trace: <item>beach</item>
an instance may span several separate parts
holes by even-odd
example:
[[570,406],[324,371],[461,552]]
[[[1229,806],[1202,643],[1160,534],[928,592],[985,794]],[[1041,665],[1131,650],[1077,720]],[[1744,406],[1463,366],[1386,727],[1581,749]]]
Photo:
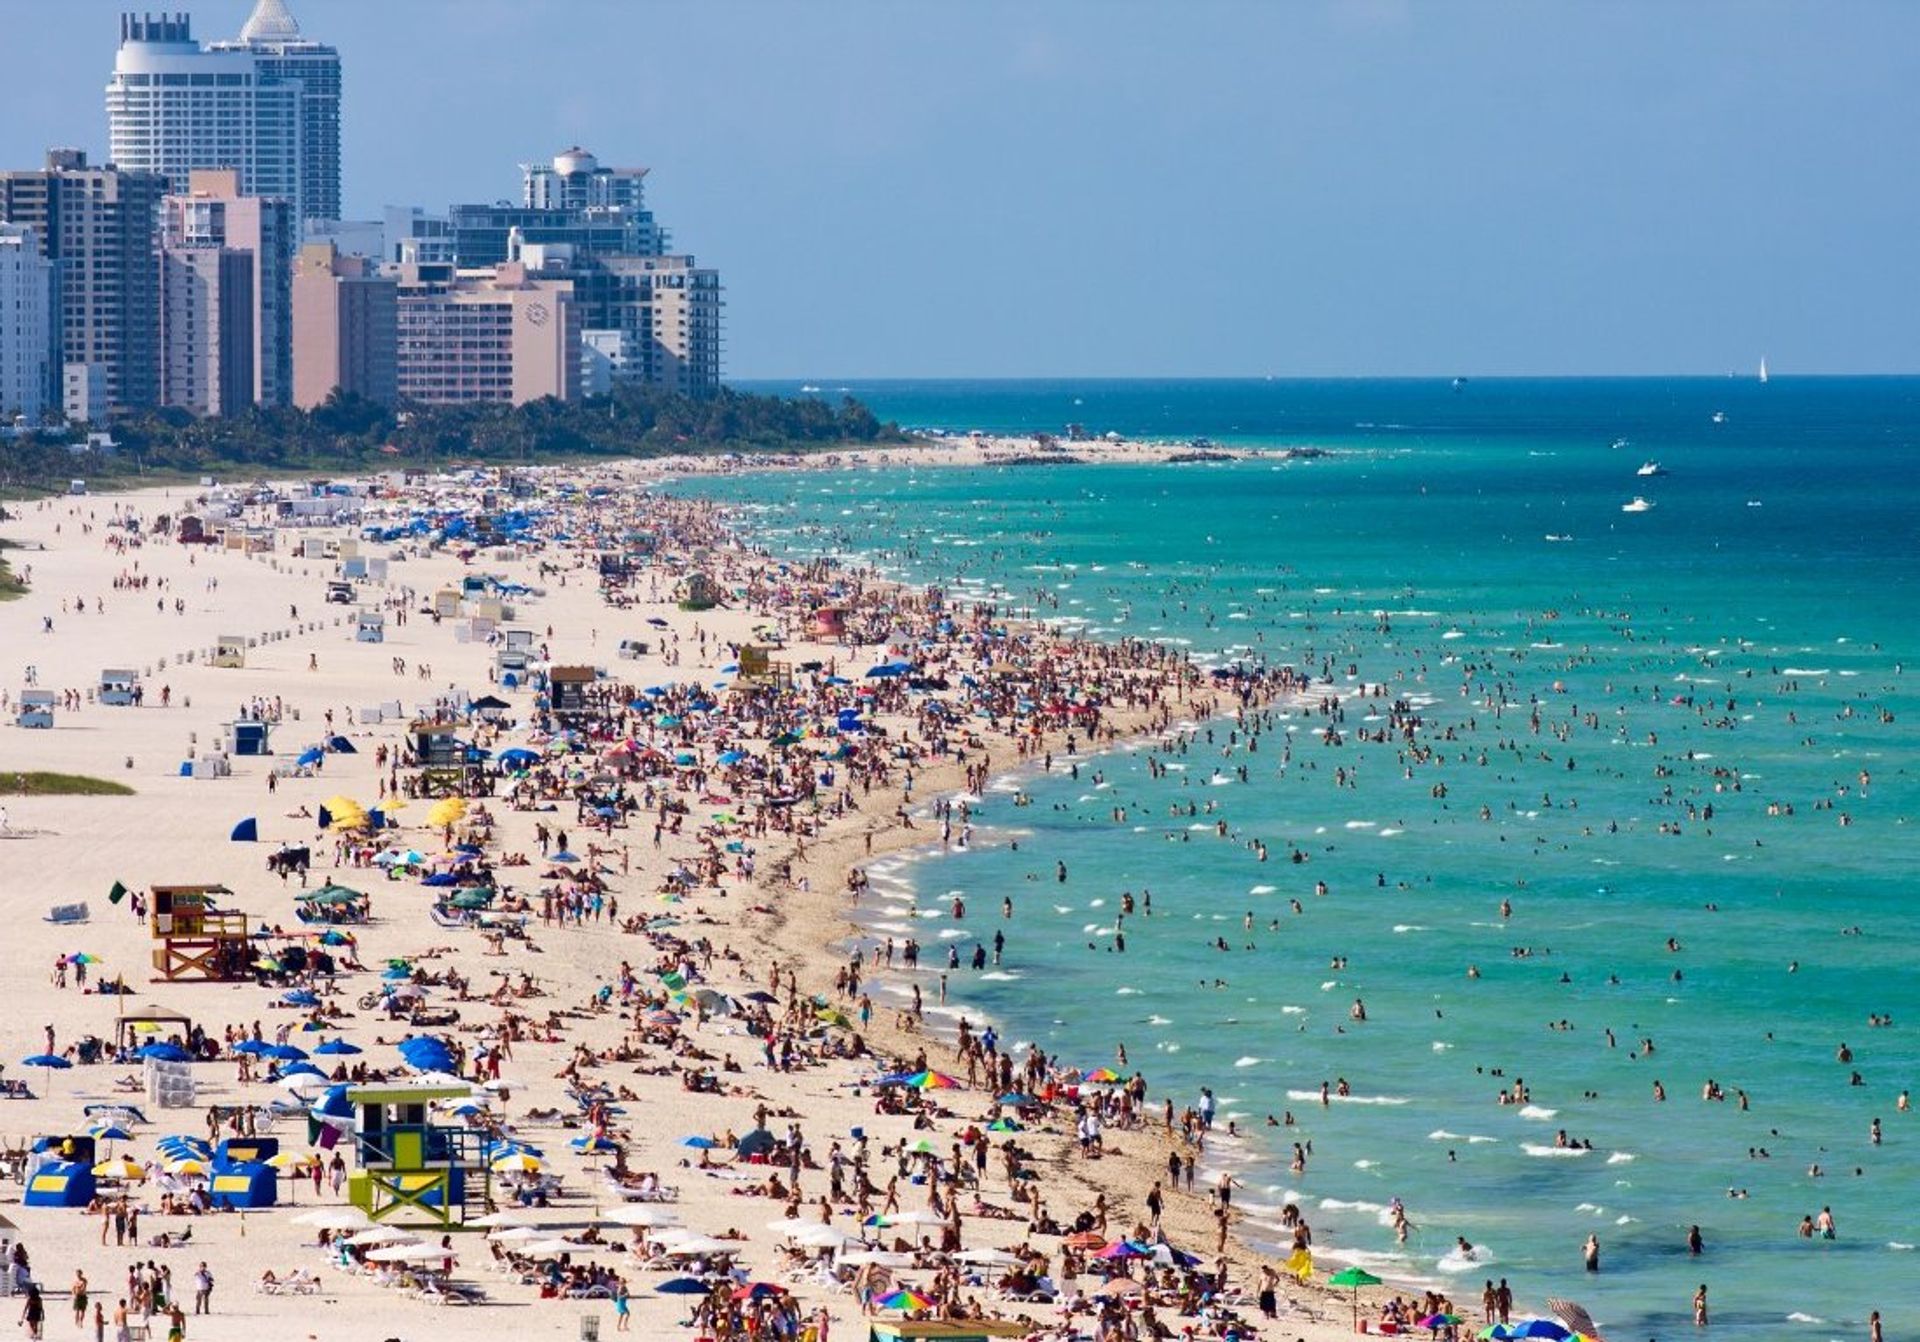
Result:
[[[340,1038],[365,1051],[316,1061],[393,1069],[388,1045],[410,1031],[380,1011],[356,1007],[380,966],[403,957],[430,1005],[459,1013],[444,1033],[467,1068],[506,1041],[502,1093],[486,1108],[513,1137],[540,1150],[542,1172],[560,1183],[527,1224],[568,1239],[567,1266],[596,1262],[628,1279],[633,1331],[670,1336],[690,1306],[623,1247],[630,1233],[602,1217],[624,1203],[602,1172],[606,1155],[568,1143],[603,1135],[622,1165],[675,1191],[663,1218],[710,1236],[739,1231],[737,1259],[747,1279],[783,1281],[786,1199],[747,1195],[779,1167],[740,1164],[685,1140],[802,1126],[809,1162],[872,1146],[875,1178],[923,1164],[906,1142],[948,1139],[996,1112],[992,1094],[978,1086],[926,1093],[954,1118],[876,1113],[873,1058],[812,1058],[847,1041],[810,1029],[788,1070],[765,1064],[738,1011],[688,1010],[647,1038],[641,1013],[673,1006],[660,967],[700,960],[700,985],[735,999],[829,993],[844,964],[848,869],[924,837],[936,799],[961,790],[966,768],[999,774],[1023,764],[1006,729],[1017,726],[1030,758],[1095,743],[1085,726],[1046,729],[1013,712],[969,760],[916,762],[911,803],[885,778],[817,832],[789,869],[792,835],[734,818],[658,834],[642,809],[595,836],[569,803],[563,812],[516,810],[503,797],[448,827],[422,825],[427,797],[394,797],[397,830],[320,830],[320,807],[334,797],[378,807],[408,772],[397,763],[409,724],[438,712],[463,732],[475,731],[450,705],[501,687],[489,679],[496,649],[423,612],[432,594],[478,570],[516,589],[507,626],[521,625],[542,645],[541,664],[598,666],[626,687],[712,684],[778,612],[771,597],[726,608],[679,610],[686,555],[673,546],[634,570],[610,610],[592,568],[592,549],[557,544],[490,548],[466,564],[450,549],[398,542],[384,583],[360,583],[351,607],[324,599],[336,565],[288,549],[306,538],[339,539],[351,528],[281,527],[272,553],[182,544],[152,532],[153,518],[193,507],[191,489],[23,504],[6,529],[27,597],[10,606],[16,699],[31,667],[32,685],[64,694],[50,732],[8,729],[4,768],[50,770],[120,781],[134,796],[8,798],[0,877],[17,929],[0,984],[23,1009],[5,1034],[6,1080],[32,1091],[0,1109],[8,1142],[83,1131],[86,1105],[135,1104],[146,1122],[113,1146],[156,1163],[160,1135],[206,1135],[205,1106],[263,1106],[290,1093],[261,1077],[245,1083],[233,1042]],[[497,1312],[515,1328],[576,1333],[578,1315],[616,1326],[611,1300],[540,1298],[539,1267],[496,1271],[500,1240],[456,1233],[452,1282],[484,1292],[485,1304],[447,1304],[448,1291],[333,1268],[308,1224],[316,1188],[287,1172],[274,1210],[162,1216],[162,1184],[191,1197],[194,1176],[160,1170],[130,1187],[140,1243],[108,1246],[109,1217],[74,1208],[0,1206],[17,1229],[52,1315],[67,1310],[76,1269],[111,1317],[135,1262],[170,1269],[176,1298],[204,1260],[215,1281],[212,1314],[188,1317],[188,1336],[239,1337],[271,1327],[276,1335],[352,1339],[463,1334]],[[297,881],[268,873],[267,858],[284,846],[308,847],[312,869],[303,877],[366,894],[371,919],[339,954],[369,968],[317,985],[322,1008],[280,1006],[287,982],[154,982],[150,922],[130,912],[156,885],[221,885],[247,922],[299,930]],[[1075,1157],[1064,1105],[1021,1125],[1027,1165],[1040,1173],[1052,1217],[1071,1221],[1105,1191],[1115,1240],[1141,1216],[1141,1181],[1165,1158],[1168,1141],[1148,1126],[1108,1126],[1101,1160]],[[155,1113],[134,1062],[34,1068],[18,1061],[50,1047],[56,1057],[94,1036],[110,1045],[126,1003],[153,1004],[191,1019],[220,1060],[193,1064],[192,1108]],[[416,871],[373,864],[381,847],[441,851],[453,831],[485,837],[493,877],[516,897],[531,896],[517,936],[434,924]],[[1139,701],[1090,715],[1102,742],[1227,710],[1233,696],[1203,676],[1113,668],[1110,689],[1137,678]],[[573,828],[597,892],[639,924],[616,931],[613,911],[564,927],[532,912],[583,866],[548,867],[534,827]],[[217,756],[230,723],[273,721],[273,756],[225,756],[231,776],[184,775],[181,762]],[[796,1314],[826,1309],[835,1336],[859,1336],[859,1304],[846,1289],[792,1280]],[[897,1032],[886,1009],[861,1033],[881,1054],[961,1064],[925,1031]],[[1172,1197],[1163,1223],[1170,1241],[1211,1261],[1212,1221],[1201,1198]],[[882,647],[785,639],[779,657],[859,673]],[[967,1249],[1005,1249],[1026,1240],[1026,1220],[962,1214]],[[520,739],[533,706],[524,688],[480,735],[498,747]],[[1059,1309],[997,1300],[991,1272],[953,1297],[1053,1323]],[[139,706],[96,702],[103,670],[139,675]],[[1242,1315],[1252,1315],[1256,1259],[1237,1245],[1230,1275]],[[296,1104],[269,1132],[304,1156],[309,1127]],[[994,1169],[965,1195],[1010,1210],[1010,1185]],[[674,1057],[710,1056],[714,1089],[690,1090]],[[758,565],[747,553],[708,552],[724,587]],[[263,1294],[262,1277],[319,1276],[319,1293]],[[704,768],[726,737],[705,729],[673,737],[699,753]],[[614,509],[615,471],[593,477],[610,491],[604,505],[565,501],[574,519]],[[354,639],[360,609],[386,616],[382,642]],[[210,665],[224,639],[244,642],[244,666]],[[1279,1325],[1289,1336],[1336,1330],[1304,1314]],[[856,1236],[863,1229],[849,1202],[832,1209],[832,1225]],[[704,939],[707,952],[668,951],[657,933]],[[48,921],[56,905],[86,904],[86,921]],[[943,1269],[899,1268],[898,1277],[927,1287]],[[927,1227],[902,1225],[881,1238],[912,1246]],[[810,1219],[824,1175],[804,1169]],[[873,722],[897,732],[918,722],[883,711]],[[397,700],[402,710],[376,723],[363,709]],[[1321,1320],[1336,1320],[1334,1298],[1314,1293]],[[235,842],[230,831],[251,818],[257,839]],[[649,644],[639,657],[621,658],[622,638]],[[924,1206],[926,1186],[908,1188],[903,1205]]]

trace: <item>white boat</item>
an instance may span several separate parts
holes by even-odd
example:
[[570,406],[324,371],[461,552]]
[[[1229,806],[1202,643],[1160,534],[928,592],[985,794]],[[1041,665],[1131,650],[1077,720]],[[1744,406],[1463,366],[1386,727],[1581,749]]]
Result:
[[1655,506],[1652,502],[1637,495],[1631,502],[1622,505],[1622,511],[1629,513],[1642,513],[1652,510]]
[[1629,440],[1623,437],[1615,439],[1610,446],[1615,450],[1623,448],[1629,445]]
[[1723,411],[1714,411],[1711,417],[1712,422],[1717,425],[1721,425],[1727,423],[1727,414]]
[[1759,364],[1758,377],[1758,381],[1763,384],[1767,383],[1769,379],[1766,360],[1763,355]]
[[1654,477],[1666,475],[1666,470],[1656,461],[1649,460],[1641,465],[1636,471],[1636,475],[1642,477]]

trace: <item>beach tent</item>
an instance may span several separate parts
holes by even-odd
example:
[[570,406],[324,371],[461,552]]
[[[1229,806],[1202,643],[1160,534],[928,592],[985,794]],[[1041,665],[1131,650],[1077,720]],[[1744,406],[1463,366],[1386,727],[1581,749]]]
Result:
[[258,840],[258,831],[257,822],[254,817],[247,817],[235,824],[230,834],[230,840],[234,842],[254,842]]

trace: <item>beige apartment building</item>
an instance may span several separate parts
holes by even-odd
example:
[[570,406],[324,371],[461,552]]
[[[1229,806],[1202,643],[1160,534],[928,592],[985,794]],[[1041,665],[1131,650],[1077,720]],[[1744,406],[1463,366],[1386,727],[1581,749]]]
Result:
[[[185,320],[187,314],[226,313],[219,319],[223,341],[242,337],[238,328],[244,320],[251,380],[248,399],[262,406],[281,406],[289,402],[292,379],[290,289],[292,214],[288,201],[242,194],[237,169],[195,169],[190,173],[188,191],[164,197],[161,203],[162,284],[173,289],[164,293],[160,349],[162,404],[196,406],[211,399],[228,408],[198,410],[203,414],[230,414],[235,408],[227,394],[210,398],[200,392],[181,400],[179,387],[203,381],[206,331]],[[245,312],[231,309],[233,282],[227,278],[230,269],[193,254],[219,251],[244,258],[248,276]],[[226,292],[193,297],[182,287],[196,284],[224,285]],[[176,376],[173,365],[183,361],[194,365],[192,376]]]
[[369,258],[343,254],[330,241],[306,244],[294,262],[292,289],[293,405],[310,410],[324,403],[335,388],[390,407],[398,401],[397,330],[397,282]]
[[531,279],[524,264],[511,262],[485,269],[463,270],[440,263],[403,263],[397,267],[397,377],[399,401],[433,405],[491,401],[520,404],[545,397],[576,401],[581,395],[581,325],[571,280]]

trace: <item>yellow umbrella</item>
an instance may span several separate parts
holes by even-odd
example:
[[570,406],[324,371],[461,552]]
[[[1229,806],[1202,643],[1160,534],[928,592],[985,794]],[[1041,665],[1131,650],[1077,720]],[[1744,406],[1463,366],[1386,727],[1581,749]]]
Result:
[[464,818],[467,810],[465,800],[454,796],[436,801],[427,814],[427,823],[434,828],[443,828],[454,824]]
[[125,1182],[143,1181],[146,1176],[144,1166],[124,1156],[102,1162],[92,1167],[92,1174],[97,1178],[119,1180]]
[[296,1155],[283,1150],[261,1162],[277,1170],[306,1166],[313,1162],[315,1157],[308,1155]]
[[514,1152],[499,1158],[492,1162],[491,1167],[493,1171],[503,1173],[536,1173],[544,1169],[544,1161],[525,1152]]
[[384,812],[390,812],[405,808],[408,804],[405,800],[397,796],[389,796],[381,802],[379,808]]
[[323,802],[324,807],[337,816],[345,812],[353,812],[364,813],[366,808],[358,801],[342,794],[337,794]]
[[204,1161],[192,1158],[184,1158],[172,1162],[166,1166],[168,1173],[178,1176],[207,1176],[208,1168]]

